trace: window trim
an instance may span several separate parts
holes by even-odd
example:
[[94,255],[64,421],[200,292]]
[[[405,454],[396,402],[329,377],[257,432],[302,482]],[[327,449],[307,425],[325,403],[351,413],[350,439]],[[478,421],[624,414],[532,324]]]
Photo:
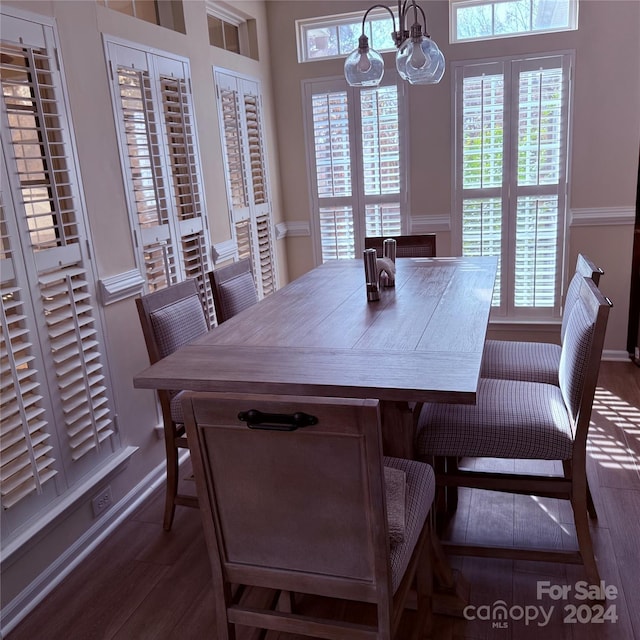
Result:
[[[303,122],[307,172],[307,179],[311,217],[311,229],[314,264],[319,266],[323,261],[322,242],[319,213],[322,201],[318,196],[315,179],[316,163],[314,149],[314,132],[311,102],[314,85],[326,85],[326,92],[346,91],[348,97],[348,111],[350,122],[355,122],[355,116],[359,109],[354,102],[360,98],[360,90],[349,86],[343,76],[326,77],[302,80]],[[364,248],[364,227],[366,223],[364,212],[365,205],[372,196],[365,196],[363,184],[361,126],[359,122],[356,127],[350,126],[351,138],[352,196],[338,196],[334,199],[336,205],[353,203],[355,246],[356,253]],[[410,224],[409,211],[410,182],[408,136],[405,128],[400,125],[398,129],[400,149],[399,153],[402,170],[400,178],[400,189],[396,199],[400,205],[401,231],[403,235],[409,233]],[[380,86],[393,85],[397,86],[399,123],[406,122],[408,117],[408,98],[405,84],[396,76],[386,76],[382,81]],[[390,195],[375,196],[383,203],[385,199],[391,199]]]
[[[301,19],[295,21],[297,57],[299,63],[315,62],[321,60],[343,59],[347,57],[351,52],[313,58],[307,57],[307,31],[323,28],[336,27],[347,24],[357,24],[361,27],[364,11],[356,11],[347,13]],[[371,47],[380,53],[395,51],[396,47],[390,33],[388,46],[382,46],[378,43],[370,42]],[[369,13],[368,22],[377,18],[389,17],[389,12],[381,8],[376,8]],[[396,26],[398,28],[398,19],[397,10],[392,9]]]
[[572,31],[578,30],[579,0],[569,0],[569,13],[568,18],[569,26],[524,31],[513,33],[484,35],[475,37],[461,38],[457,35],[457,9],[478,6],[489,6],[493,8],[496,4],[499,4],[505,0],[449,0],[449,44],[455,44],[518,37]]

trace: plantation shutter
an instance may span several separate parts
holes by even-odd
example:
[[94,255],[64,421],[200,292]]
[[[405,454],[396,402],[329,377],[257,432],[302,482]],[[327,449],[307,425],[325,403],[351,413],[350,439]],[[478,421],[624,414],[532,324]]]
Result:
[[398,87],[394,84],[385,84],[374,89],[352,90],[343,80],[312,81],[305,85],[305,107],[308,131],[314,136],[307,142],[313,185],[313,206],[322,260],[353,258],[363,247],[365,235],[376,236],[402,234],[404,213],[406,209],[406,175],[399,123],[401,105]]
[[102,355],[104,351],[99,317],[95,310],[94,276],[90,271],[80,189],[60,75],[54,54],[53,28],[11,16],[3,16],[1,53],[3,182],[2,205],[2,372],[2,503],[5,510],[48,492],[53,486],[49,481],[64,468],[64,476],[56,490],[60,492],[80,479],[114,451],[114,426],[108,378]]
[[372,89],[364,89],[360,91],[360,121],[361,125],[363,185],[365,200],[365,236],[393,236],[402,234],[401,201],[401,189],[403,177],[401,170],[398,89],[395,84]]
[[24,292],[22,284],[27,278],[20,273],[19,254],[15,254],[11,244],[15,234],[9,231],[5,211],[4,196],[6,184],[3,164],[3,191],[0,195],[0,276],[2,300],[2,308],[0,344],[2,421],[0,428],[1,455],[0,460],[0,490],[3,509],[9,509],[33,492],[43,493],[45,484],[58,473],[54,465],[55,459],[52,454],[52,439],[49,431],[53,418],[41,373],[44,369],[42,360],[37,358],[37,334],[31,324],[33,313],[30,302],[28,288]]
[[502,241],[503,228],[506,224],[506,203],[503,197],[503,183],[505,156],[504,130],[505,126],[505,79],[503,62],[490,64],[470,65],[458,71],[461,76],[456,80],[463,85],[457,93],[461,101],[457,106],[459,138],[460,147],[458,157],[462,167],[457,173],[457,193],[462,195],[462,254],[470,256],[498,256],[498,268],[493,296],[493,306],[502,307],[502,265],[505,258],[506,245]]
[[247,258],[251,260],[258,293],[262,297],[276,291],[275,264],[272,225],[272,215],[262,121],[262,106],[259,82],[215,69],[214,73],[223,147],[231,219],[239,258]]
[[570,58],[567,54],[540,58],[467,64],[461,63],[455,68],[456,96],[456,170],[454,199],[460,222],[462,255],[498,255],[498,276],[493,298],[494,311],[503,316],[537,317],[559,314],[564,239],[563,232],[566,207],[569,72]]
[[107,41],[106,46],[112,72],[114,105],[118,127],[123,171],[128,189],[128,200],[139,264],[144,271],[149,292],[160,289],[188,278],[196,278],[206,308],[212,321],[214,317],[213,299],[207,274],[210,269],[210,249],[201,184],[196,131],[190,91],[189,69],[187,61],[144,51]]
[[517,163],[510,172],[517,177],[515,211],[516,227],[515,232],[514,307],[533,307],[559,310],[564,220],[567,174],[567,135],[569,79],[569,60],[567,56],[553,56],[544,59],[516,61],[513,66],[514,76],[517,80],[518,104],[517,118],[513,118],[513,126],[517,128]]

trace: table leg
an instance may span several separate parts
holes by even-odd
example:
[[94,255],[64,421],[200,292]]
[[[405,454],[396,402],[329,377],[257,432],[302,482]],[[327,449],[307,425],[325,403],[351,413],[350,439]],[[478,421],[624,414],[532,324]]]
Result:
[[414,446],[415,430],[413,410],[407,402],[397,401],[381,401],[382,437],[384,455],[401,458],[414,459],[415,455]]

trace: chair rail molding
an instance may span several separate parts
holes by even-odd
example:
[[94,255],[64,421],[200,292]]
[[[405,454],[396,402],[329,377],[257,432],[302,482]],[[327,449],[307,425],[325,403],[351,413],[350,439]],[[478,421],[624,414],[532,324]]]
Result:
[[99,280],[99,286],[101,302],[105,306],[129,297],[133,297],[143,292],[145,280],[139,270],[134,269],[129,271],[116,274],[103,279]]
[[451,232],[451,218],[450,214],[443,214],[439,215],[427,215],[409,216],[409,230],[410,234],[420,234],[431,233],[439,231],[444,232]]
[[287,237],[302,237],[311,235],[310,223],[307,221],[286,221],[277,223],[275,227],[276,231],[276,241]]
[[570,209],[569,224],[571,227],[584,226],[608,226],[633,224],[635,219],[635,208],[631,206],[626,207],[588,208]]
[[213,250],[214,264],[225,262],[225,261],[235,259],[237,256],[237,246],[235,240],[231,239],[219,243],[215,243]]

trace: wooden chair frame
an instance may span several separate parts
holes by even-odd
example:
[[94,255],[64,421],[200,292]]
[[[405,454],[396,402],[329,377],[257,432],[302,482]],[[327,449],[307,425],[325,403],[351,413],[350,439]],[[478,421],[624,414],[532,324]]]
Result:
[[[235,640],[235,624],[337,640],[393,639],[414,580],[417,586],[418,608],[417,629],[429,633],[431,612],[430,517],[425,519],[403,578],[394,594],[391,588],[391,572],[382,465],[379,402],[373,400],[273,397],[217,393],[187,393],[182,401],[213,577],[216,611],[216,639]],[[284,601],[277,593],[311,595],[370,603],[376,606],[376,625],[355,624],[331,617],[310,617],[297,611],[291,598],[285,598],[286,606],[272,607]],[[317,425],[286,432],[249,427],[239,420],[239,412],[252,409],[279,415],[305,412],[318,418]],[[248,594],[258,588],[276,590],[260,607]],[[314,516],[299,515],[302,503],[312,505]],[[315,519],[328,507],[331,515]]]
[[594,555],[589,525],[589,495],[586,471],[587,441],[593,401],[597,382],[608,316],[611,302],[603,296],[591,278],[584,278],[580,290],[580,298],[595,317],[595,324],[578,411],[574,426],[574,439],[572,459],[563,461],[563,476],[557,476],[474,471],[458,467],[457,463],[450,468],[435,467],[438,493],[447,487],[465,487],[521,494],[567,499],[571,502],[575,522],[579,551],[544,550],[538,549],[472,545],[460,543],[443,542],[444,549],[455,554],[488,557],[579,563],[583,564],[590,584],[599,584],[600,578]]
[[[171,401],[174,393],[167,390],[156,390],[161,407],[166,458],[166,490],[163,526],[165,530],[170,531],[174,517],[176,504],[198,508],[198,501],[196,497],[178,493],[179,473],[179,449],[188,449],[184,425],[174,422],[171,413]],[[155,311],[189,297],[196,295],[200,298],[200,294],[197,283],[193,278],[154,292],[136,299],[136,304],[151,365],[158,362],[162,357],[151,319],[151,314]],[[208,327],[208,321],[203,308],[203,314]]]
[[377,237],[369,236],[365,237],[365,249],[374,248],[376,249],[378,257],[383,257],[383,243],[386,238],[392,238],[396,240],[396,257],[436,257],[436,234],[422,234],[420,235],[406,235]]

